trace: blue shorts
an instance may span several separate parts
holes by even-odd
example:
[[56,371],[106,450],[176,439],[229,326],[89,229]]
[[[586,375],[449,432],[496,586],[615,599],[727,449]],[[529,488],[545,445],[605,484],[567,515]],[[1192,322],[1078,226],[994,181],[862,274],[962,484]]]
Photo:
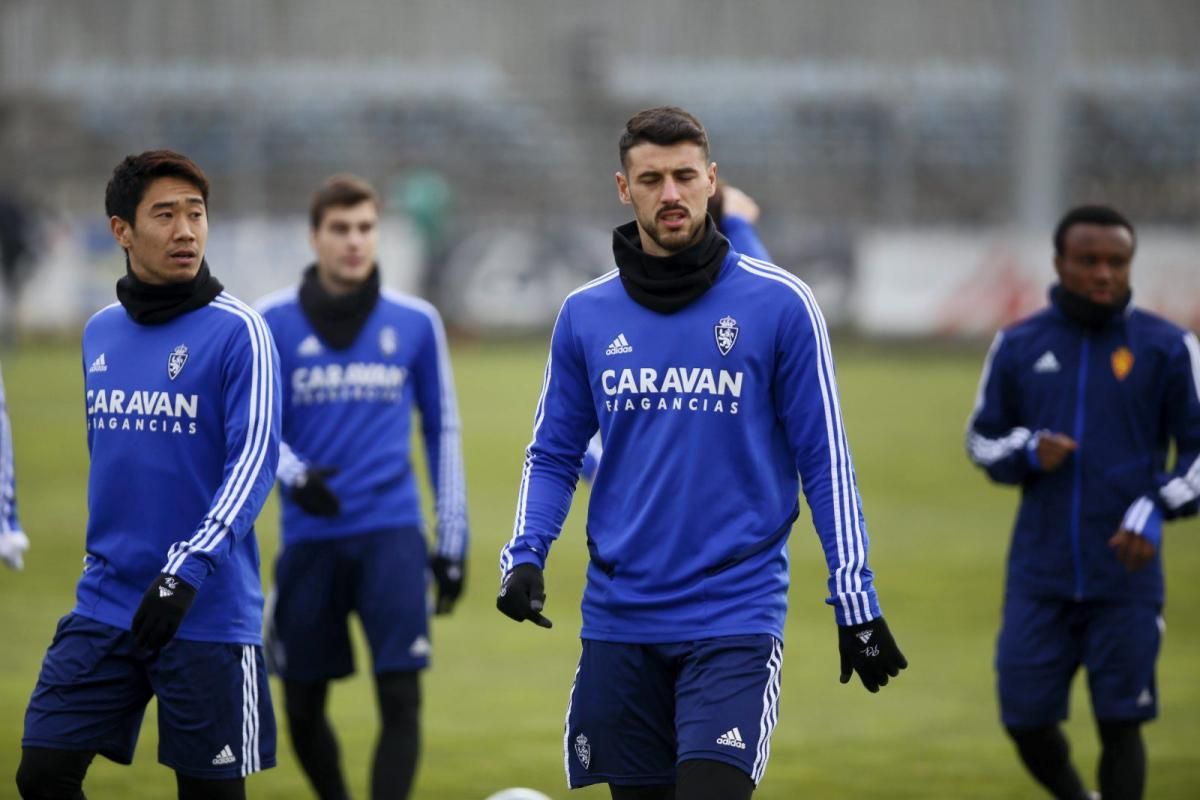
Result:
[[156,655],[137,648],[129,632],[73,613],[61,619],[44,661],[26,713],[22,746],[98,753],[120,764],[131,764],[145,709],[152,695],[158,699],[159,762],[185,776],[201,779],[239,778],[275,765],[275,722],[261,646],[173,640]]
[[611,643],[585,639],[568,706],[564,745],[568,784],[571,789],[597,783],[629,786],[675,784],[677,763],[692,759],[716,760],[740,768],[758,785],[769,757],[770,738],[777,721],[782,661],[782,642],[769,635],[747,635],[659,645]]
[[324,681],[349,676],[355,669],[349,626],[349,613],[357,612],[370,645],[375,673],[421,670],[428,665],[430,649],[428,618],[426,540],[418,527],[406,528],[326,540],[304,541],[284,546],[275,565],[275,585],[267,604],[267,660],[272,671],[287,681]]
[[997,649],[998,690],[1003,723],[1010,728],[1025,729],[1053,725],[1067,718],[1071,682],[1080,665],[1086,667],[1094,715],[1100,721],[1148,721],[1158,716],[1155,666],[1164,624],[1158,606],[1151,604],[1129,604],[1032,598],[1010,593],[1005,599],[1004,618]]

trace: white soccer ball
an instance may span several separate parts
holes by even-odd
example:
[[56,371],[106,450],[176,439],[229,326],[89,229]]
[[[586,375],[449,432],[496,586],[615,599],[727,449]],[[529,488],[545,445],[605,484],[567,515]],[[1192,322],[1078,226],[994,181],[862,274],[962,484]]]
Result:
[[533,789],[520,787],[515,787],[502,790],[489,796],[486,800],[552,800],[548,796],[539,791]]

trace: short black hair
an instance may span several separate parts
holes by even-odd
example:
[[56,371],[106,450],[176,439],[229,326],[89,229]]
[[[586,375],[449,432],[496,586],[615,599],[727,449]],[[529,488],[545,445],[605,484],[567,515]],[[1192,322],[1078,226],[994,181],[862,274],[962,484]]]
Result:
[[379,208],[380,203],[378,195],[372,186],[364,179],[350,173],[339,173],[325,180],[314,194],[310,204],[309,216],[311,229],[316,232],[320,227],[326,212],[332,208],[351,207],[369,201]]
[[619,152],[622,169],[627,168],[627,152],[638,144],[646,142],[666,147],[686,140],[701,146],[706,162],[709,157],[709,142],[707,134],[703,126],[696,117],[681,108],[670,106],[663,106],[642,110],[628,120],[619,142]]
[[185,156],[170,150],[152,150],[136,155],[129,155],[116,166],[106,188],[105,197],[105,211],[108,216],[123,219],[131,226],[135,225],[136,209],[142,200],[149,185],[158,178],[173,177],[181,179],[195,186],[200,193],[207,208],[209,192],[209,180],[199,166]]
[[1108,206],[1100,205],[1082,205],[1072,209],[1063,216],[1055,228],[1053,239],[1056,256],[1063,256],[1065,249],[1065,241],[1067,233],[1072,226],[1079,224],[1088,224],[1123,227],[1128,230],[1136,245],[1136,232],[1131,222],[1120,212]]

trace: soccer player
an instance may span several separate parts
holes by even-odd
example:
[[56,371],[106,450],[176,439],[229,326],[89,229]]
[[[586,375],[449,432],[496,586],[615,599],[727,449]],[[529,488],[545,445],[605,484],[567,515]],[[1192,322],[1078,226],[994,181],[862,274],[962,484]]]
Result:
[[245,776],[274,765],[274,719],[261,648],[262,599],[254,522],[272,486],[278,454],[279,418],[278,362],[268,329],[258,314],[225,292],[205,262],[209,181],[197,165],[180,154],[160,149],[125,158],[114,170],[104,198],[112,233],[126,254],[127,274],[116,283],[117,301],[94,315],[83,330],[82,359],[90,466],[86,555],[74,610],[59,622],[27,710],[17,786],[25,800],[83,798],[82,781],[96,753],[122,764],[131,763],[145,707],[153,695],[158,700],[159,761],[175,771],[180,799],[236,800],[245,797]]
[[[303,274],[300,285],[267,298],[260,304],[279,349],[284,380],[283,454],[281,461],[283,547],[278,560],[268,643],[268,658],[283,681],[288,722],[295,753],[318,795],[325,800],[347,797],[335,736],[325,712],[329,682],[355,671],[348,626],[350,612],[358,613],[371,648],[382,727],[372,766],[372,798],[407,798],[415,775],[419,750],[419,673],[429,662],[427,570],[437,583],[436,613],[449,613],[463,590],[468,530],[458,413],[445,333],[438,312],[427,302],[381,288],[376,258],[380,204],[372,186],[352,175],[336,175],[318,187],[310,207],[310,241],[317,260]],[[419,410],[427,463],[436,497],[437,541],[433,558],[428,557],[417,484],[410,456],[413,408]]]
[[[1119,212],[1104,206],[1083,206],[1066,213],[1053,234],[1057,280],[1045,309],[997,334],[988,354],[967,438],[968,454],[994,481],[1022,487],[1009,556],[1002,626],[997,647],[998,694],[1002,721],[1031,775],[1055,797],[1065,800],[1088,798],[1058,724],[1067,716],[1070,683],[1079,666],[1085,666],[1102,745],[1098,779],[1103,800],[1131,800],[1142,797],[1147,762],[1139,726],[1157,716],[1155,667],[1163,626],[1164,588],[1160,555],[1163,521],[1196,513],[1200,487],[1200,346],[1193,334],[1131,304],[1130,273],[1137,239],[1132,225]],[[1171,442],[1178,450],[1173,470],[1166,470]]]
[[[760,215],[760,209],[756,202],[743,191],[719,179],[715,192],[707,204],[708,213],[717,224],[718,231],[728,239],[730,247],[733,251],[760,261],[770,261],[770,257],[759,237],[755,226]],[[588,443],[581,470],[581,477],[590,482],[594,480],[603,452],[603,444],[598,431]]]
[[22,529],[18,517],[15,490],[15,474],[10,421],[7,414],[3,381],[0,376],[0,558],[9,568],[20,571],[23,567],[23,553],[29,549],[29,541]]
[[778,711],[788,579],[787,538],[800,512],[798,497],[801,482],[829,565],[829,602],[835,608],[843,684],[855,670],[872,693],[907,666],[881,615],[867,558],[868,540],[840,410],[827,328],[807,286],[783,269],[737,254],[705,213],[717,179],[703,126],[683,109],[665,107],[643,110],[628,121],[619,144],[618,195],[636,217],[613,232],[616,269],[567,295],[556,322],[519,490],[514,535],[501,552],[503,583],[496,604],[505,615],[546,627],[543,568],[567,513],[588,439],[601,429],[606,449],[587,513],[589,564],[583,598],[582,653],[568,708],[564,747],[570,787],[608,782],[612,798],[747,799],[764,774]]

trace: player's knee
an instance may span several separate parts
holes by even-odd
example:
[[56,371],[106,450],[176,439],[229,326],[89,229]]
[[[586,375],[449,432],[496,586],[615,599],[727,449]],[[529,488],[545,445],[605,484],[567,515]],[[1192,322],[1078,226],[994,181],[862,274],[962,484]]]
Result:
[[285,682],[284,689],[285,706],[289,724],[293,729],[300,728],[306,729],[319,724],[324,720],[327,691],[327,683],[307,683]]
[[237,778],[218,780],[193,778],[176,773],[179,800],[245,800],[245,778]]
[[385,726],[415,724],[418,719],[421,699],[418,672],[390,672],[381,674],[377,677],[381,716]]
[[94,754],[43,748],[27,748],[23,749],[21,760],[16,777],[18,791],[22,800],[79,800],[83,798],[82,783]]
[[695,759],[681,762],[677,768],[676,799],[681,800],[749,800],[754,790],[755,786],[750,777],[741,769],[725,762],[706,759]]
[[1116,748],[1127,747],[1139,741],[1141,735],[1140,731],[1142,722],[1137,720],[1102,720],[1097,723],[1102,744],[1106,748]]

